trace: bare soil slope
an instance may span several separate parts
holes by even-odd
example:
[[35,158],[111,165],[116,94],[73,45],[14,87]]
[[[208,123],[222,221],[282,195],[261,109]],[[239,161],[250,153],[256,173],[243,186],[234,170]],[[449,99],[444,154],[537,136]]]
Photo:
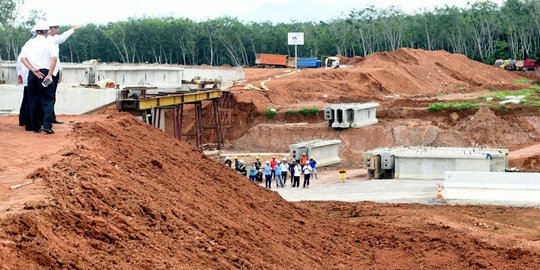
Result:
[[[496,88],[512,87],[512,82],[517,79],[522,78],[519,74],[505,71],[470,59],[463,55],[449,53],[445,51],[428,51],[420,49],[409,49],[405,48],[394,51],[375,53],[368,56],[360,61],[351,59],[352,66],[348,68],[330,69],[303,69],[299,72],[293,73],[289,70],[277,69],[267,70],[253,69],[246,69],[247,80],[233,88],[238,103],[254,103],[259,112],[269,107],[282,108],[297,108],[313,105],[321,105],[326,102],[351,102],[377,100],[390,95],[410,96],[415,95],[435,95],[443,93],[468,92],[488,88]],[[249,83],[258,87],[263,80],[270,91],[246,90],[245,86]]]
[[[517,234],[517,242],[492,241],[481,234],[439,221],[427,221],[434,211],[420,208],[412,215],[391,220],[383,217],[389,210],[381,211],[377,205],[361,204],[339,207],[330,205],[327,210],[284,201],[278,194],[251,183],[185,144],[125,114],[117,114],[94,122],[72,123],[73,145],[61,153],[62,158],[51,166],[38,169],[27,177],[44,181],[44,200],[27,203],[23,211],[1,217],[0,222],[0,269],[44,269],[57,268],[80,269],[209,269],[239,268],[246,269],[392,269],[449,268],[534,269],[540,267],[540,254],[529,234]],[[501,223],[510,225],[517,215],[538,215],[538,209],[518,209],[506,213]],[[500,210],[464,207],[454,211],[480,215]],[[499,225],[501,228],[516,231],[516,226]],[[434,210],[445,212],[445,206]],[[520,245],[524,240],[533,245]],[[527,228],[539,225],[528,223]]]

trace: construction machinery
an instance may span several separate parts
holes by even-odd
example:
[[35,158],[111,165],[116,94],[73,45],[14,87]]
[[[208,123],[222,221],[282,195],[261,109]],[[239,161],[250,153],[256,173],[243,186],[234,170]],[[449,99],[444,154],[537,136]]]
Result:
[[257,67],[274,68],[286,68],[288,65],[288,55],[268,54],[260,53],[262,54],[256,54],[256,58],[255,63]]
[[340,62],[338,57],[327,57],[325,60],[325,67],[328,68],[338,68],[339,66],[339,62]]
[[528,71],[532,71],[538,69],[539,65],[537,61],[533,59],[517,60],[509,59],[505,60],[501,59],[499,59],[495,61],[495,66],[502,68],[506,70]]

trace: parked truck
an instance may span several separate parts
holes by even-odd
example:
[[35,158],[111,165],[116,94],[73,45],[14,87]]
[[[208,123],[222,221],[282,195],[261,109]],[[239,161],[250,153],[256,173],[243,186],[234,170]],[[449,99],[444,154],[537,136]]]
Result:
[[516,69],[519,70],[527,71],[530,70],[536,70],[539,66],[537,61],[533,59],[524,59],[526,60],[522,60],[516,61],[515,66]]
[[506,70],[523,70],[521,71],[535,70],[540,67],[537,61],[533,59],[517,60],[509,59],[507,60],[499,59],[495,61],[495,65],[502,68]]
[[288,55],[268,54],[260,53],[262,54],[256,54],[256,58],[255,63],[257,67],[279,68],[286,68],[288,64]]
[[297,61],[297,68],[320,68],[321,66],[321,60],[319,60],[315,58],[298,58]]

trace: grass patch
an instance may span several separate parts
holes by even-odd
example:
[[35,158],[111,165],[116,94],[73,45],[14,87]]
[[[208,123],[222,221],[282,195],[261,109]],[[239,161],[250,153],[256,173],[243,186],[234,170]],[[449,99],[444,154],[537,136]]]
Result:
[[525,89],[523,89],[512,91],[509,90],[496,92],[492,94],[486,95],[481,95],[479,98],[486,100],[487,98],[491,97],[495,99],[502,100],[507,96],[520,96],[529,97],[535,94],[540,92],[540,87],[538,86],[532,86],[532,87]]
[[517,79],[512,82],[512,84],[529,84],[533,81],[532,80],[525,78],[521,78],[523,79]]
[[479,108],[479,104],[471,103],[467,102],[457,103],[443,103],[437,102],[439,103],[434,103],[429,106],[428,109],[430,111],[451,110],[474,109],[475,109]]
[[315,107],[305,107],[299,110],[289,110],[285,112],[286,114],[293,115],[298,115],[300,114],[308,116],[309,115],[318,115],[319,111],[319,109]]
[[276,114],[276,110],[273,108],[267,108],[264,112],[265,116],[269,118],[275,118]]
[[524,99],[520,101],[520,104],[528,105],[529,106],[540,107],[540,101],[536,100],[530,100]]
[[318,115],[319,111],[319,109],[315,107],[306,107],[299,110],[299,113],[305,115]]

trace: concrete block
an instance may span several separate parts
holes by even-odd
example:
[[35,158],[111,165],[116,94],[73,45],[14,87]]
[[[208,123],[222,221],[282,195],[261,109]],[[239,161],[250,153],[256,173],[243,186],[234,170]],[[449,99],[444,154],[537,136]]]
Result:
[[460,148],[450,147],[397,147],[395,148],[379,148],[370,150],[363,153],[365,167],[368,169],[368,178],[420,179],[425,180],[444,179],[444,171],[473,171],[496,172],[503,172],[508,166],[508,150],[504,149]]
[[[233,82],[245,79],[244,70],[240,67],[230,67],[230,68],[206,66],[187,66],[160,64],[126,64],[114,63],[112,64],[89,61],[84,63],[62,63],[62,80],[60,85],[69,86],[77,86],[81,85],[94,84],[102,80],[109,79],[120,85],[134,85],[149,84],[161,88],[162,92],[175,92],[182,87],[182,80],[191,80],[197,78],[205,80],[220,80],[225,87],[229,87]],[[0,80],[4,80],[8,84],[17,84],[16,62],[12,61],[0,61]]]
[[333,104],[329,104],[325,105],[324,109],[325,113],[324,112],[325,120],[329,121],[329,126],[335,128],[359,128],[368,125],[374,124],[378,122],[376,118],[376,108],[380,104],[373,102],[367,103],[351,103]]
[[445,172],[443,195],[446,201],[450,203],[463,204],[486,204],[516,206],[529,206],[536,207],[540,206],[540,173],[525,173],[485,172],[454,171],[452,172]]
[[[75,115],[87,113],[104,106],[115,102],[117,94],[116,89],[98,89],[78,87],[58,87],[57,92],[55,108],[56,114],[70,114]],[[18,113],[20,109],[20,105],[22,101],[23,91],[23,85],[0,85],[0,108],[11,108],[14,113]]]
[[340,163],[341,161],[338,155],[341,140],[312,140],[314,141],[309,141],[292,144],[289,147],[291,155],[295,150],[297,154],[296,159],[300,159],[302,153],[306,153],[308,157],[313,156],[317,162],[317,166],[320,167]]

